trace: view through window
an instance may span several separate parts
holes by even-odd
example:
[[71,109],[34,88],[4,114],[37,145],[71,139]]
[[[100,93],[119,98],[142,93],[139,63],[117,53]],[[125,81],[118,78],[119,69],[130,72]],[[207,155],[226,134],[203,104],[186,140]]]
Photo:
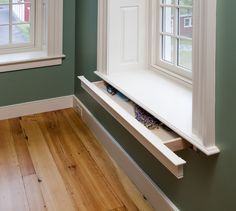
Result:
[[178,68],[182,68],[188,71],[192,71],[192,28],[193,0],[162,0],[161,5],[160,3],[161,11],[161,56],[163,61],[172,64]]
[[32,6],[33,0],[0,0],[0,47],[6,47],[14,45],[25,45],[33,42],[33,35],[32,37],[33,29],[33,19],[32,14],[33,10]]

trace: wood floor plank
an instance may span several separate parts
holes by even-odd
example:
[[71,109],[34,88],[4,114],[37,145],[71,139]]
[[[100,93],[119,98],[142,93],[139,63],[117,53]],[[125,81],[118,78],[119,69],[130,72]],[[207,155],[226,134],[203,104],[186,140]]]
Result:
[[18,164],[16,153],[14,148],[13,139],[11,135],[11,131],[10,128],[9,123],[6,119],[6,121],[0,121],[0,210],[9,211],[24,211],[29,210],[23,182]]
[[4,121],[0,121],[0,210],[9,211],[25,211],[29,210],[34,211],[72,211],[76,210],[83,211],[134,211],[138,210],[145,211],[153,210],[140,193],[135,186],[113,160],[95,138],[78,115],[72,108],[60,111],[52,112],[8,120]]
[[45,202],[48,210],[51,211],[70,211],[75,210],[74,203],[71,198],[66,188],[62,178],[59,172],[53,159],[46,143],[43,135],[39,127],[35,118],[33,117],[23,117],[21,121],[21,125],[25,133],[28,138],[28,146],[35,170],[37,175],[40,180],[40,185]]
[[127,209],[124,205],[123,207],[116,208],[109,211],[127,211]]
[[24,176],[23,179],[25,188],[27,199],[29,206],[30,211],[45,211],[47,210],[46,205],[44,201],[40,186],[38,179],[39,178],[35,175],[37,174],[32,174],[34,175]]
[[13,137],[14,143],[15,148],[19,164],[22,176],[26,176],[30,175],[35,174],[35,170],[29,153],[27,144],[28,138],[25,134],[21,127],[19,118],[14,118],[16,119],[10,119],[9,122],[11,129],[11,133]]
[[107,182],[94,161],[91,157],[87,150],[74,132],[70,125],[65,121],[65,119],[60,111],[51,113],[38,115],[41,120],[40,126],[43,131],[48,143],[50,149],[63,176],[77,204],[78,210],[110,210],[123,205],[111,189],[110,185]]
[[112,160],[92,134],[76,112],[72,109],[69,109],[61,111],[63,115],[69,123],[75,132],[99,167],[117,195],[128,210],[143,210],[147,211],[149,210],[153,210],[149,204],[145,201],[142,195],[128,178]]

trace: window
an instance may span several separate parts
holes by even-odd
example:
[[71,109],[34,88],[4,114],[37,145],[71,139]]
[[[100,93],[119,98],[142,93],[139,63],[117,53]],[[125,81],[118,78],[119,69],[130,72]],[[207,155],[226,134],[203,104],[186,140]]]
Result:
[[165,69],[165,70],[175,74],[177,77],[181,76],[191,80],[192,74],[192,35],[193,29],[192,24],[193,4],[193,0],[162,0],[160,1],[155,1],[154,4],[161,9],[155,13],[153,13],[152,21],[157,27],[154,32],[156,41],[155,49],[153,50],[155,59],[153,62],[154,67],[156,68],[160,67]]
[[128,94],[132,100],[138,102],[143,105],[147,111],[155,115],[163,122],[199,149],[208,155],[214,154],[220,152],[215,143],[215,63],[216,41],[216,0],[118,0],[114,1],[104,0],[100,0],[98,11],[98,61],[96,74],[104,80],[111,83],[118,89]]
[[192,27],[192,18],[190,17],[186,18],[184,18],[184,26],[185,28]]
[[0,45],[1,49],[8,48],[15,46],[22,46],[20,47],[26,46],[33,45],[34,41],[34,22],[35,8],[34,10],[35,0],[0,0],[0,35],[1,33],[0,41]]
[[45,66],[61,64],[63,56],[62,53],[62,32],[63,0],[0,0],[0,72]]

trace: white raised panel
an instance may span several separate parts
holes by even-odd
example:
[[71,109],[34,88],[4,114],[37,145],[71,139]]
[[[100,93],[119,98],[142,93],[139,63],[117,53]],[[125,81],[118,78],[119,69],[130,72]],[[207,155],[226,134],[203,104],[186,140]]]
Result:
[[122,35],[121,39],[122,43],[122,58],[121,62],[122,64],[131,63],[138,63],[138,59],[139,55],[138,51],[139,47],[139,39],[138,41],[139,33],[139,9],[138,5],[133,7],[125,7],[121,8],[122,18],[122,26],[121,31]]
[[107,72],[112,73],[124,70],[131,69],[144,69],[147,65],[147,30],[148,32],[147,23],[148,23],[147,16],[147,1],[139,0],[110,0],[107,5],[108,15],[107,19],[108,23],[107,34],[107,43],[108,41],[107,49],[108,53],[107,60]]

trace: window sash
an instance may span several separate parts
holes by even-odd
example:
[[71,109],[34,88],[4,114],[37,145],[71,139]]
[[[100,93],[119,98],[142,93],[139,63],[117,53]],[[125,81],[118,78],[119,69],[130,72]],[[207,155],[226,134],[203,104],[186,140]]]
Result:
[[[9,0],[9,3],[0,4],[3,5],[1,6],[8,5],[9,7],[9,22],[7,23],[0,24],[0,26],[8,26],[9,28],[9,43],[4,45],[0,45],[0,54],[11,53],[25,51],[32,49],[35,47],[36,38],[35,37],[35,26],[36,24],[35,23],[37,18],[36,15],[36,5],[35,0],[30,0],[30,2],[23,2],[13,3],[13,0]],[[30,15],[29,13],[30,18],[28,22],[18,22],[14,23],[12,20],[12,16],[13,6],[16,5],[25,5],[25,3],[29,3],[30,5]],[[15,26],[20,25],[24,25],[29,23],[30,27],[29,42],[15,43],[13,43],[13,32],[12,28]]]
[[[194,7],[187,5],[179,5],[176,0],[174,4],[165,4],[160,0],[152,0],[152,16],[151,18],[152,22],[151,26],[152,30],[150,41],[151,55],[150,54],[151,61],[151,65],[152,69],[156,69],[161,70],[169,74],[182,79],[190,83],[192,78],[192,68],[186,68],[181,65],[180,59],[178,53],[180,45],[180,41],[192,42],[192,38],[179,34],[179,17],[178,10],[183,9],[192,9],[192,13],[194,13]],[[170,8],[174,10],[173,13],[174,18],[173,19],[173,29],[171,32],[163,30],[163,15],[164,8]],[[163,55],[164,51],[163,46],[164,48],[163,42],[164,36],[168,36],[172,38],[173,42],[172,63],[169,61],[165,61]],[[193,48],[191,52],[193,52]],[[192,48],[192,43],[191,46]]]

